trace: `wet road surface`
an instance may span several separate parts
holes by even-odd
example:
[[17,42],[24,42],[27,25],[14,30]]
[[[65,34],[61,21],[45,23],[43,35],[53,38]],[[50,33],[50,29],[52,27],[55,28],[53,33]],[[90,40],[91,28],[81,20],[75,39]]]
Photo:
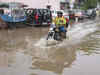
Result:
[[67,35],[69,36],[69,40],[68,38],[64,41],[58,44],[54,44],[49,46],[46,45],[47,43],[46,39],[45,39],[48,32],[48,27],[34,27],[20,28],[12,30],[0,30],[0,75],[100,75],[100,52],[100,28],[100,23],[96,21],[88,21],[88,22],[76,24],[70,29],[69,30]]

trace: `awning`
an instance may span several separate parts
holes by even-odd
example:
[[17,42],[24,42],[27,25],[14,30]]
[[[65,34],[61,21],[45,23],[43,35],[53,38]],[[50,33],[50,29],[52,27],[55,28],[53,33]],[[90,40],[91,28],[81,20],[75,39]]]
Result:
[[9,5],[6,3],[0,3],[0,8],[9,8]]

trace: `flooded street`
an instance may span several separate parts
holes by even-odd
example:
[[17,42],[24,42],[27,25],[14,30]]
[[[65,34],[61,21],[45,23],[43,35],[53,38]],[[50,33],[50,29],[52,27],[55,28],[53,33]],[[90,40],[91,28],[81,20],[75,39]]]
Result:
[[0,30],[0,75],[100,75],[100,52],[100,22],[96,21],[88,21],[84,23],[80,23],[73,25],[71,29],[69,29],[68,34],[67,34],[69,38],[60,43],[55,44],[48,46],[47,43],[46,38],[48,31],[48,27],[33,27],[19,28],[12,30]]

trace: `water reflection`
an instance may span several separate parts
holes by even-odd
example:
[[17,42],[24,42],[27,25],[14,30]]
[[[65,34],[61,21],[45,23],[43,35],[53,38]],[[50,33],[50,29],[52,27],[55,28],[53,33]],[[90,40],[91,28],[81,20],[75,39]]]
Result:
[[1,52],[0,50],[0,68],[3,67],[1,68],[5,67],[8,67],[8,54],[4,52]]
[[28,27],[26,28],[19,29],[21,28],[17,29],[11,30],[0,30],[0,50],[5,50],[7,48],[14,49],[18,48],[16,49],[20,48],[25,49],[27,45],[27,36],[30,41],[29,40],[30,44],[32,42],[33,43],[39,39],[47,33],[47,28],[38,28],[32,27],[34,28],[30,27]]
[[76,52],[74,48],[67,48],[61,47],[63,48],[56,49],[54,50],[50,49],[47,51],[44,52],[48,55],[47,56],[46,58],[44,57],[45,58],[41,57],[36,57],[38,58],[33,57],[32,62],[33,60],[32,64],[33,68],[32,66],[33,69],[38,69],[45,70],[53,72],[60,74],[62,74],[63,71],[65,67],[71,67],[71,66],[73,62],[74,60],[75,62],[76,56]]
[[85,55],[100,54],[100,36],[99,38],[100,34],[100,30],[98,30],[92,34],[90,34],[86,37],[84,38],[86,39],[83,39],[88,41],[83,43],[80,45],[80,50],[84,51],[85,53]]

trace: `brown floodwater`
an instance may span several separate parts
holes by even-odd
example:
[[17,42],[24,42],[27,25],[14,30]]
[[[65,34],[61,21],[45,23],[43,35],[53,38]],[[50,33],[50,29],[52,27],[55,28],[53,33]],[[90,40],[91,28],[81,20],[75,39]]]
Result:
[[89,21],[89,22],[77,24],[75,25],[70,29],[69,28],[68,34],[67,34],[69,38],[68,38],[62,42],[58,43],[54,43],[53,41],[52,45],[46,45],[48,44],[46,43],[51,41],[46,41],[46,37],[48,32],[48,27],[32,27],[18,28],[11,30],[0,30],[0,75],[100,75],[100,52],[100,26],[97,24],[100,24],[100,23],[94,23],[94,21]]

